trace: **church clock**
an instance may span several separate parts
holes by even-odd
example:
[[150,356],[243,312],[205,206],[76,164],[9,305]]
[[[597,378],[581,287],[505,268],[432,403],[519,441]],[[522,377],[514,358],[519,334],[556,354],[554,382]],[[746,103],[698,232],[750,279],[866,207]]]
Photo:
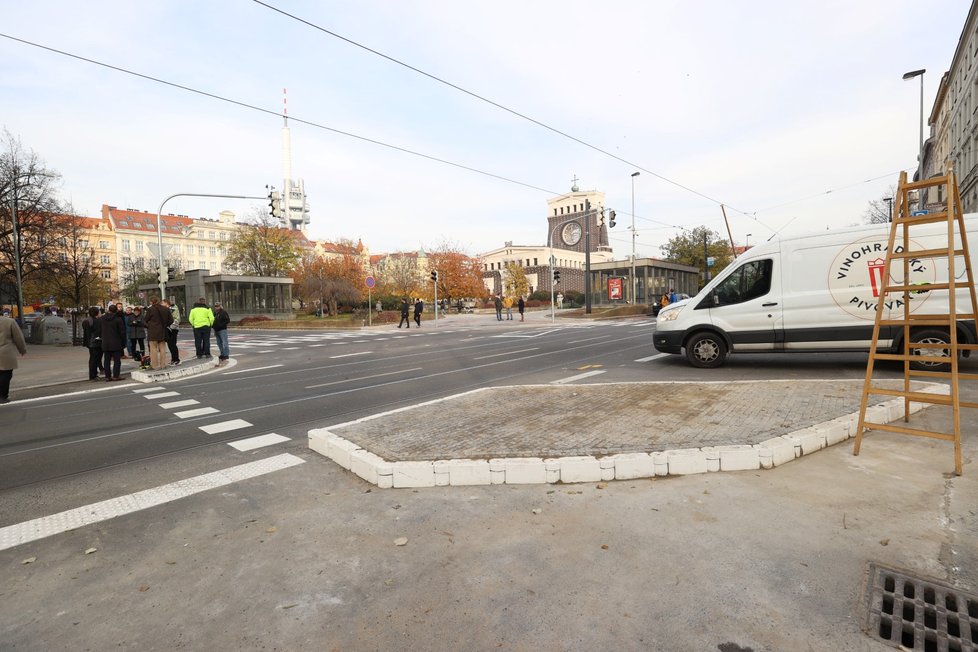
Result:
[[561,237],[564,243],[568,246],[574,246],[581,240],[582,232],[582,228],[580,224],[576,222],[570,222],[564,226],[561,232]]

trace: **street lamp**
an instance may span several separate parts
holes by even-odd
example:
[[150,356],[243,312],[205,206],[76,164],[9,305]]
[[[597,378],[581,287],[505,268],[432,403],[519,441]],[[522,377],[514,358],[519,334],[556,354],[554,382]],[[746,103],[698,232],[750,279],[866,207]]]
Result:
[[923,180],[923,114],[923,109],[924,105],[923,98],[923,76],[926,71],[925,68],[904,73],[903,80],[908,80],[916,77],[920,77],[920,105],[919,128],[919,140],[918,169],[917,180]]
[[892,205],[894,198],[892,197],[884,197],[882,200],[888,203],[888,221],[892,223]]
[[634,188],[635,178],[641,174],[637,171],[631,174],[631,199],[632,203],[631,218],[632,244],[631,273],[632,289],[631,296],[633,305],[637,303],[636,288],[636,268],[635,264],[636,252],[635,210]]
[[160,299],[166,298],[165,289],[165,282],[163,279],[165,267],[162,235],[161,218],[163,207],[170,199],[183,196],[188,197],[228,198],[237,199],[266,199],[263,197],[216,194],[188,193],[178,193],[170,196],[162,201],[158,210],[156,222],[158,245],[158,264]]

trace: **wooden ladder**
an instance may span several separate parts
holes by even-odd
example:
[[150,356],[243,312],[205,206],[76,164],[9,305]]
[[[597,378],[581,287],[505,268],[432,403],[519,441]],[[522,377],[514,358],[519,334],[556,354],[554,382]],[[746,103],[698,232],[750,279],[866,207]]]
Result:
[[[978,408],[978,404],[960,401],[959,379],[978,379],[978,374],[959,373],[959,351],[978,349],[978,344],[959,343],[959,320],[975,320],[978,303],[957,182],[950,163],[945,175],[917,182],[908,182],[906,172],[901,173],[886,253],[883,277],[880,285],[869,357],[863,389],[853,454],[859,455],[864,430],[872,429],[945,440],[954,441],[955,473],[961,475],[962,467],[960,407]],[[898,425],[867,422],[866,415],[869,395],[897,396],[904,398],[904,422],[910,422],[911,402],[950,406],[953,411],[953,433],[935,432]],[[874,364],[878,360],[903,361],[903,389],[889,389],[873,385]],[[909,211],[910,193],[916,190],[922,197],[924,191],[936,187],[946,189],[946,210],[938,212]],[[916,314],[911,312],[912,296],[932,292],[947,292],[948,307],[947,313]],[[911,238],[911,228],[936,223],[947,224],[946,246],[923,247]],[[934,260],[937,270],[943,271],[946,260],[947,279],[921,285],[911,283],[911,267],[922,265],[927,258]],[[911,376],[949,379],[950,394],[933,394],[911,390]],[[902,328],[902,353],[879,353],[878,346],[882,326],[896,338]],[[956,290],[967,288],[971,303],[970,312],[958,312]],[[898,305],[902,299],[902,315],[886,317],[884,308],[888,302]],[[967,282],[958,281],[956,275],[956,256],[963,259]],[[945,337],[921,337],[925,329],[945,333]],[[935,367],[931,369],[919,369],[921,365]]]

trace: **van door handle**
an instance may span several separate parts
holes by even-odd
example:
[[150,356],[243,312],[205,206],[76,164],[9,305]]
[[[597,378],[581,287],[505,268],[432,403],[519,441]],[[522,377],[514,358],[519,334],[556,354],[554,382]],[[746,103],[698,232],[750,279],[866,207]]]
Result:
[[764,303],[763,302],[762,307],[770,307],[778,305],[777,302],[770,302],[768,303]]

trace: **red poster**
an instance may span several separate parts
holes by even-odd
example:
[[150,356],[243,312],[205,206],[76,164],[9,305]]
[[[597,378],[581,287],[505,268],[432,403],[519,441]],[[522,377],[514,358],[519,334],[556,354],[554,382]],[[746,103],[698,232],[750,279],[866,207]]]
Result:
[[623,279],[619,277],[620,278],[608,278],[608,294],[609,300],[619,300],[623,299]]

